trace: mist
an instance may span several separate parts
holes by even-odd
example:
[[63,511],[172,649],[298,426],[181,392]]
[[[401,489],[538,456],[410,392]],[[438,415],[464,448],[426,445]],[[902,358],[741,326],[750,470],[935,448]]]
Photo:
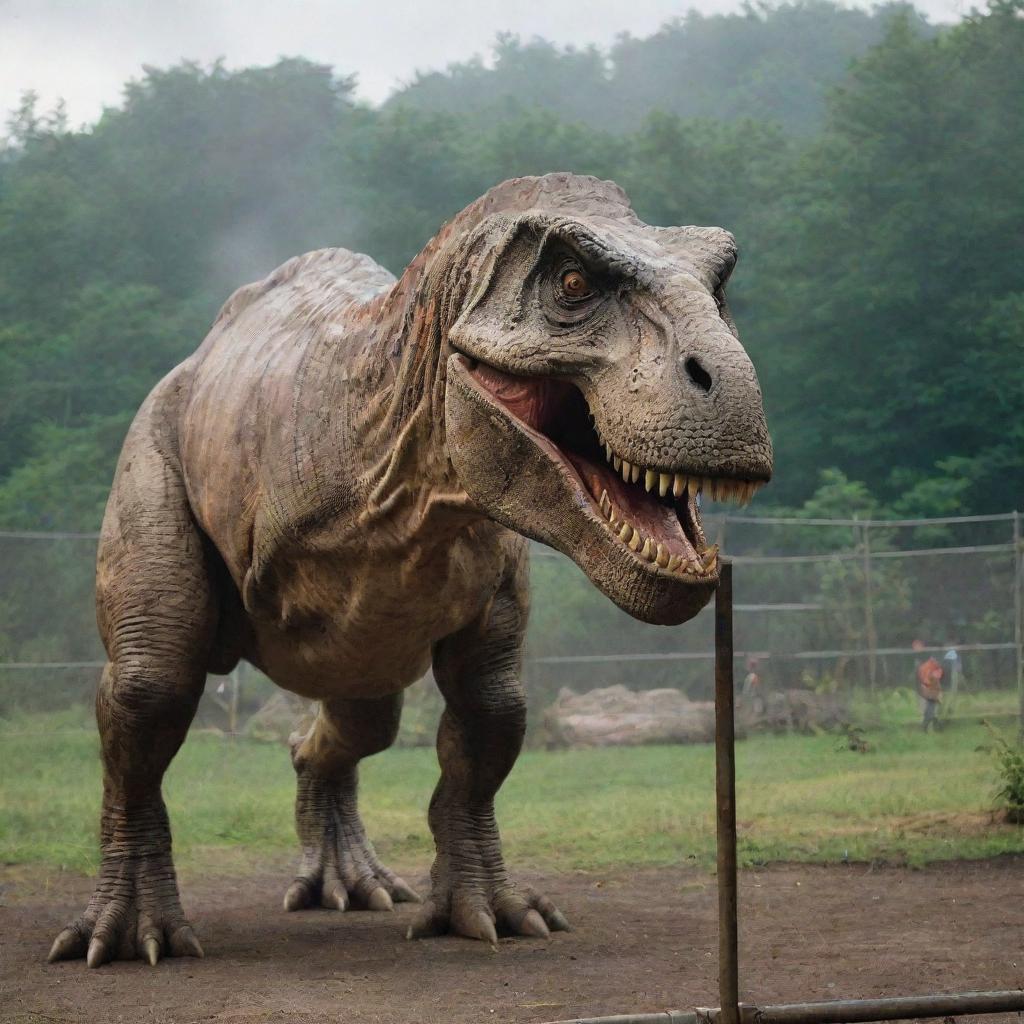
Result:
[[[141,77],[145,66],[164,66],[188,59],[205,65],[222,58],[229,68],[271,64],[281,56],[300,56],[335,67],[340,74],[356,76],[358,97],[378,104],[421,71],[436,70],[478,56],[487,62],[494,39],[501,33],[519,34],[526,41],[538,36],[562,46],[609,48],[621,33],[644,38],[692,9],[703,15],[740,12],[741,0],[699,0],[693,4],[670,0],[637,0],[626,7],[615,0],[595,0],[584,7],[539,2],[507,3],[502,0],[452,0],[443,4],[398,0],[384,5],[316,0],[284,5],[266,0],[178,0],[172,4],[153,0],[4,0],[0,5],[0,114],[14,110],[23,91],[34,90],[46,109],[63,99],[72,125],[95,121],[104,107],[118,104],[125,81]],[[934,22],[953,22],[971,8],[961,0],[923,0],[916,6]]]

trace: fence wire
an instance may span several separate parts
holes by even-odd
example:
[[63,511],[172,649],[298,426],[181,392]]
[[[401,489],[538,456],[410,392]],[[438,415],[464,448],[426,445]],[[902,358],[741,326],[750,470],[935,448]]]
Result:
[[[705,531],[734,562],[736,657],[756,668],[768,687],[896,688],[913,685],[915,640],[940,657],[952,646],[961,654],[964,677],[980,689],[1022,689],[1022,550],[1020,513],[997,515],[921,520],[807,519],[706,514]],[[533,705],[547,705],[563,687],[579,691],[621,683],[634,690],[674,687],[696,700],[711,699],[713,649],[710,607],[682,627],[669,629],[636,623],[598,593],[571,561],[550,550],[534,544],[532,609],[524,673]],[[91,701],[104,658],[92,609],[96,534],[0,531],[0,715],[75,707]],[[207,688],[221,705],[258,707],[274,689],[254,671],[245,671],[245,693],[238,697],[239,676],[232,678],[229,702],[222,681]]]

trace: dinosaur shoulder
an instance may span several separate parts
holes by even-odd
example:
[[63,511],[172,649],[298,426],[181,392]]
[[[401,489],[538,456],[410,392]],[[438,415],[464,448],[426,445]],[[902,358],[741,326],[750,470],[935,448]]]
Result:
[[285,299],[292,310],[305,307],[311,309],[328,304],[335,308],[366,301],[392,285],[396,279],[391,273],[367,255],[340,248],[324,248],[291,258],[261,280],[240,287],[232,294],[219,311],[214,325],[225,325],[262,300],[273,297]]

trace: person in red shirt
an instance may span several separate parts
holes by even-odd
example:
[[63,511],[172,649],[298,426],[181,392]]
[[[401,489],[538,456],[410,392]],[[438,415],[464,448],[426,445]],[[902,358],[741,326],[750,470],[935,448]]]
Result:
[[[942,686],[943,668],[933,656],[918,659],[916,671],[918,690],[922,703],[922,728],[926,733],[935,722],[942,697]],[[923,654],[924,646],[922,641],[916,640],[911,644],[914,650]]]

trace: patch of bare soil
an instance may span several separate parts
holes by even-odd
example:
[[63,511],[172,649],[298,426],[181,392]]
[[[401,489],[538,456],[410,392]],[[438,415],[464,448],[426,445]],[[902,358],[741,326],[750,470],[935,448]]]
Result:
[[[0,1020],[14,1022],[164,1022],[434,1024],[488,1021],[538,1022],[580,1016],[716,1005],[716,896],[714,879],[692,869],[663,869],[624,874],[556,874],[526,878],[555,898],[575,926],[574,932],[541,940],[503,939],[498,950],[455,937],[407,943],[403,936],[412,907],[402,906],[393,914],[315,911],[285,914],[279,905],[289,874],[195,880],[183,886],[185,907],[207,951],[206,960],[167,960],[154,969],[134,961],[87,970],[83,961],[46,965],[45,954],[58,929],[81,909],[91,889],[88,878],[9,870],[4,876],[0,915]],[[785,865],[741,874],[742,998],[756,1003],[1024,987],[1024,856],[981,862],[956,862],[923,869]]]

